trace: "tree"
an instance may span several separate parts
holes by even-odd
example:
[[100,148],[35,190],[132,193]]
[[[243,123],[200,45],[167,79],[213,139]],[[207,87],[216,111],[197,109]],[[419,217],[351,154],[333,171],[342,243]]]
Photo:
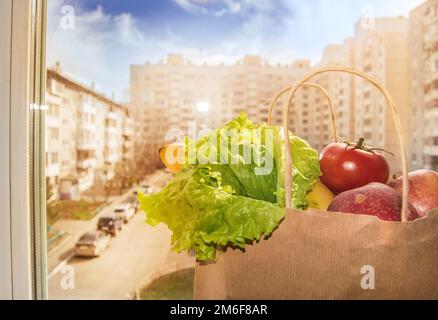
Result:
[[114,192],[117,187],[117,186],[114,180],[112,179],[107,181],[106,181],[104,185],[104,188],[105,202],[108,202],[109,198]]

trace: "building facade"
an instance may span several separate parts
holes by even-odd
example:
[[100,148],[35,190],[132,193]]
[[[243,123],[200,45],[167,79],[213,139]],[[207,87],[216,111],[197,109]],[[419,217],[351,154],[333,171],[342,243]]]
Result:
[[430,0],[425,2],[411,12],[410,19],[410,66],[411,98],[410,102],[412,107],[412,121],[415,125],[415,130],[412,130],[411,151],[412,169],[427,168],[438,170],[438,0]]
[[[326,89],[332,99],[335,111],[337,135],[340,140],[349,140],[351,141],[355,139],[355,83],[356,79],[355,76],[344,73],[336,72],[328,72],[320,75],[312,81],[320,85]],[[315,110],[314,115],[315,119],[314,126],[314,145],[317,150],[321,150],[326,145],[332,141],[333,137],[332,131],[331,116],[327,98],[319,92],[316,97],[315,102]],[[353,68],[355,67],[355,42],[353,38],[347,38],[342,45],[329,45],[324,50],[321,61],[316,67],[319,68],[330,66],[339,66]]]
[[[397,107],[406,139],[408,139],[411,130],[410,126],[409,71],[408,48],[408,19],[401,17],[395,18],[377,18],[373,28],[364,28],[360,22],[356,23],[355,38],[355,67],[360,70],[372,76],[385,86],[391,95]],[[388,154],[385,155],[390,165],[392,173],[397,173],[401,170],[400,145],[393,118],[392,112],[389,108],[382,94],[372,85],[363,79],[356,79],[355,84],[355,137],[364,137],[369,145],[387,150],[393,153],[394,157]]]
[[47,108],[45,120],[46,124],[46,174],[50,187],[54,192],[54,197],[64,199],[75,198],[95,184],[100,184],[115,177],[117,165],[123,161],[131,161],[133,154],[133,123],[127,108],[96,92],[93,86],[87,87],[69,78],[61,73],[58,64],[56,68],[47,70],[47,89],[46,100]]
[[[157,150],[167,142],[172,142],[172,129],[180,130],[187,136],[189,122],[196,123],[197,131],[207,128],[213,129],[222,126],[240,113],[245,111],[254,122],[268,122],[268,109],[267,100],[273,97],[275,93],[292,84],[311,70],[310,60],[298,60],[286,65],[271,65],[258,56],[246,56],[232,65],[199,65],[191,63],[181,55],[171,54],[157,64],[131,65],[131,98],[130,109],[138,121],[137,126],[136,150],[139,157],[144,157],[150,161],[149,165],[155,166],[159,161]],[[312,105],[314,90],[306,88],[297,93],[290,111],[290,129],[305,139],[311,138],[311,129],[307,125],[312,119]],[[282,124],[282,108],[286,99],[280,99],[275,107],[273,118],[273,124]]]

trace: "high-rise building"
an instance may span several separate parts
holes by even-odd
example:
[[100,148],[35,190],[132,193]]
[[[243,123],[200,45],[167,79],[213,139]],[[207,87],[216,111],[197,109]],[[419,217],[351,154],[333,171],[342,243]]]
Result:
[[412,131],[411,143],[412,169],[427,168],[438,170],[438,0],[429,0],[413,10],[410,15],[410,35],[409,39],[410,55],[410,71],[412,118],[412,122],[415,127]]
[[[226,85],[222,88],[224,97],[232,97],[231,101],[224,101],[224,113],[230,118],[236,116],[243,111],[247,112],[250,118],[259,123],[268,121],[268,106],[265,102],[272,98],[277,93],[284,88],[292,85],[306,74],[311,71],[310,60],[297,60],[289,64],[282,64],[272,65],[258,56],[246,56],[233,65],[226,68],[226,76],[231,81],[225,81]],[[290,130],[304,139],[308,140],[311,136],[312,108],[312,103],[315,89],[305,87],[297,91],[289,110],[289,120]],[[282,125],[283,108],[289,95],[284,94],[282,99],[279,99],[274,107],[272,115],[272,123],[276,125]]]
[[132,161],[132,139],[133,135],[132,124],[127,108],[96,92],[93,85],[89,87],[85,86],[61,73],[59,65],[55,68],[47,70],[47,88],[46,101],[47,105],[46,120],[46,174],[48,182],[54,191],[54,197],[67,198],[75,198],[88,189],[95,183],[102,183],[114,177],[118,163],[125,161]]
[[[408,74],[409,70],[408,49],[408,20],[402,16],[395,18],[377,18],[372,28],[364,28],[360,22],[356,23],[355,34],[355,67],[374,77],[386,87],[393,98],[400,116],[406,139],[410,136],[410,118],[409,79]],[[393,153],[396,157],[386,155],[394,174],[401,170],[400,150],[398,138],[391,111],[388,107],[382,94],[366,81],[358,78],[355,82],[355,136],[364,137],[369,145],[385,149]]]
[[[337,135],[340,141],[347,140],[352,141],[355,137],[355,84],[356,78],[352,75],[346,73],[336,72],[328,72],[320,75],[312,81],[320,85],[326,89],[332,99],[335,111]],[[315,146],[319,151],[327,144],[331,142],[333,137],[332,131],[331,116],[328,103],[327,98],[319,92],[315,99],[314,128],[314,136]],[[325,48],[322,57],[321,62],[316,66],[317,68],[338,66],[351,68],[355,68],[355,43],[353,38],[347,38],[342,45],[330,45]]]
[[[188,132],[188,121],[195,121],[198,130],[205,128],[217,128],[223,125],[244,110],[254,122],[267,122],[268,107],[265,102],[283,88],[292,84],[311,70],[310,61],[306,60],[298,60],[288,65],[271,65],[258,56],[246,56],[232,65],[199,65],[191,63],[181,55],[171,54],[157,64],[131,65],[131,100],[130,107],[137,120],[137,127],[138,136],[136,140],[138,157],[144,157],[154,163],[159,162],[157,151],[166,141],[166,134],[172,129],[181,130],[186,136]],[[290,111],[290,119],[291,129],[305,139],[310,138],[310,128],[307,124],[312,120],[311,106],[313,99],[313,89],[306,88],[297,93]],[[273,116],[273,124],[282,124],[282,109],[285,99],[280,99],[275,108]]]

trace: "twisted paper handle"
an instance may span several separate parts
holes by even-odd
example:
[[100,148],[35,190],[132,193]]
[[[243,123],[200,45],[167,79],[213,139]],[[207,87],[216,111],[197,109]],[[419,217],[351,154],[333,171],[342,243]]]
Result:
[[[288,127],[289,123],[289,118],[288,111],[295,94],[300,87],[310,83],[307,82],[317,75],[330,72],[341,72],[356,75],[368,81],[382,93],[392,113],[395,126],[397,131],[399,142],[401,155],[403,183],[401,221],[408,222],[408,196],[409,192],[408,175],[408,171],[406,145],[400,120],[398,110],[391,96],[385,87],[372,77],[360,71],[351,68],[339,67],[327,67],[318,69],[305,76],[293,86],[284,89],[277,94],[272,101],[270,109],[269,120],[269,124],[271,119],[270,115],[273,107],[280,96],[290,91],[288,101],[283,108],[283,122],[284,136],[288,137],[289,131]],[[284,138],[286,157],[285,188],[286,200],[285,198],[286,208],[291,208],[292,204],[292,163],[289,139]],[[330,102],[332,117],[332,123],[335,128],[335,120],[333,106]],[[330,98],[327,93],[329,100],[331,102]]]
[[[314,83],[306,82],[302,84],[301,83],[300,87],[312,87],[320,90],[326,98],[327,98],[331,115],[332,135],[334,142],[338,142],[337,136],[336,121],[334,108],[333,101],[326,89],[319,85]],[[286,93],[294,88],[294,86],[290,86],[283,89],[276,94],[273,99],[270,100],[270,104],[268,112],[268,125],[271,125],[272,121],[272,112],[279,98]]]

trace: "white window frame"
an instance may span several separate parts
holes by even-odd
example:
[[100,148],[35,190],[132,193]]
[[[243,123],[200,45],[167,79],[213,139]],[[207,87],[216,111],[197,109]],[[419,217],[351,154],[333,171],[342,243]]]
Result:
[[46,299],[46,292],[45,207],[44,164],[44,148],[43,113],[45,72],[40,71],[44,70],[45,22],[45,0],[0,0],[0,37],[2,44],[0,48],[0,201],[2,208],[0,215],[0,299]]

